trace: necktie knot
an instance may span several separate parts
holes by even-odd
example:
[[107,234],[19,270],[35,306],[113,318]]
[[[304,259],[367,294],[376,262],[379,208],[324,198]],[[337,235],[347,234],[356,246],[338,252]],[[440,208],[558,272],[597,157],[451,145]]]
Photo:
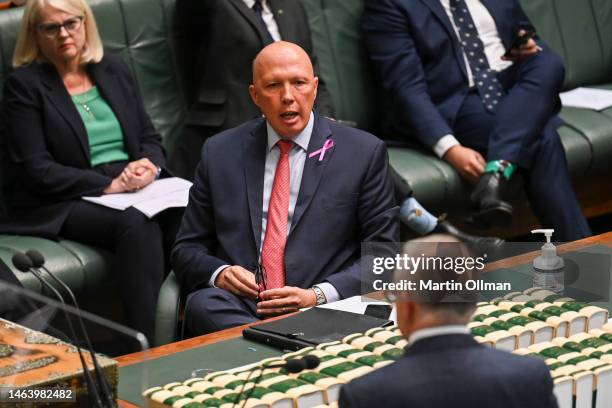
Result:
[[294,142],[286,140],[280,140],[276,143],[280,150],[281,154],[281,155],[285,155],[289,153],[294,146]]
[[261,14],[261,13],[263,9],[263,1],[261,0],[255,0],[255,2],[252,7],[253,10],[257,13]]

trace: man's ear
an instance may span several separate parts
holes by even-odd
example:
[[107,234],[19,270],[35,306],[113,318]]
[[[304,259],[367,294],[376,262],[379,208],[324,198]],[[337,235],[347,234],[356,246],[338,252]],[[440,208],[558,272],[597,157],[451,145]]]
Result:
[[316,100],[316,98],[318,89],[319,79],[316,75],[313,79],[314,89],[314,94]]
[[257,99],[257,92],[256,88],[252,83],[249,87],[249,93],[254,104],[259,107],[259,105]]
[[413,330],[414,323],[415,319],[415,303],[411,301],[404,300],[400,300],[396,302],[396,309],[397,313],[398,325],[405,337],[409,336]]

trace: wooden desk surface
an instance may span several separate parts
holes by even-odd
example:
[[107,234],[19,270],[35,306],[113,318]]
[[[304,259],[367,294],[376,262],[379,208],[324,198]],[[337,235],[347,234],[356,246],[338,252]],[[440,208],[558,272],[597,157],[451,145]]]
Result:
[[[197,337],[161,346],[142,352],[127,355],[116,358],[120,367],[126,366],[140,362],[144,359],[154,359],[181,351],[192,349],[198,347],[215,343],[242,336],[242,330],[250,326],[262,323],[256,322],[250,324],[244,325]],[[559,246],[558,251],[561,254],[595,244],[600,244],[612,247],[612,231],[607,233],[566,244]],[[539,255],[539,251],[535,251],[506,259],[492,263],[487,266],[488,269],[496,269],[526,263],[532,260]],[[137,406],[119,399],[119,406],[126,408],[132,408]],[[290,315],[285,315],[266,320],[266,322],[281,319]]]

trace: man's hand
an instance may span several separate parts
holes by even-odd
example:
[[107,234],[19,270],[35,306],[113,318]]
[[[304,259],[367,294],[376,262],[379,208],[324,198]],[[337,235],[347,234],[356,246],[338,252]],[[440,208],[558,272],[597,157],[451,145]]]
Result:
[[215,286],[222,288],[236,295],[252,299],[256,299],[258,296],[258,286],[255,281],[255,277],[253,273],[240,266],[235,265],[226,268],[221,271],[217,277],[215,282]]
[[282,288],[272,289],[261,292],[259,296],[261,300],[257,305],[257,314],[265,317],[269,317],[298,311],[301,308],[316,306],[316,295],[312,289],[303,289],[296,287],[286,286]]
[[[510,50],[510,56],[502,56],[501,59],[504,60],[516,62],[519,62],[543,50],[538,45],[533,38],[531,38],[524,44],[518,48]],[[524,30],[520,30],[518,34],[520,36],[524,35],[527,32]]]
[[482,155],[475,150],[459,145],[455,145],[448,150],[444,155],[443,158],[448,162],[459,172],[461,176],[467,179],[473,183],[477,182],[484,171],[486,162]]

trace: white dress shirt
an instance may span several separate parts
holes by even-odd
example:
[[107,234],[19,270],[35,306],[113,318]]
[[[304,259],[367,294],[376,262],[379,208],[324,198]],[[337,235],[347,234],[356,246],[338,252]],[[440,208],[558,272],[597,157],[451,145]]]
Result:
[[[465,0],[467,6],[484,47],[484,51],[489,65],[493,71],[501,71],[512,65],[512,61],[505,61],[500,58],[505,54],[505,49],[493,18],[486,7],[482,4],[481,0]],[[439,139],[434,146],[433,149],[436,155],[441,158],[450,148],[460,144],[452,134],[448,134]],[[455,32],[458,38],[460,38],[450,8],[450,0],[440,0],[440,1],[446,12]],[[468,75],[468,82],[470,87],[474,86],[473,74],[464,51],[463,56]]]
[[412,333],[407,340],[408,344],[407,347],[408,347],[418,341],[426,338],[443,335],[460,334],[470,334],[470,329],[465,325],[444,325],[442,326],[432,327],[419,330]]
[[[262,0],[262,17],[266,25],[268,30],[274,41],[280,41],[281,39],[280,32],[269,4],[268,0]],[[243,0],[247,7],[251,9],[255,3],[255,0]]]
[[[306,126],[292,141],[296,144],[289,153],[290,181],[290,191],[287,230],[288,235],[291,228],[293,216],[301,184],[304,166],[307,155],[307,151],[314,125],[314,114],[311,112],[309,120]],[[262,211],[262,220],[261,243],[259,250],[259,256],[261,259],[261,252],[264,242],[267,223],[269,203],[273,185],[277,164],[280,157],[280,150],[276,144],[281,138],[268,122],[266,122],[267,130],[267,148],[265,164],[263,196]],[[334,286],[327,282],[323,282],[316,285],[322,290],[328,302],[339,300],[340,296]],[[219,273],[230,265],[224,265],[215,270],[208,284],[212,287],[215,287],[214,283]]]

